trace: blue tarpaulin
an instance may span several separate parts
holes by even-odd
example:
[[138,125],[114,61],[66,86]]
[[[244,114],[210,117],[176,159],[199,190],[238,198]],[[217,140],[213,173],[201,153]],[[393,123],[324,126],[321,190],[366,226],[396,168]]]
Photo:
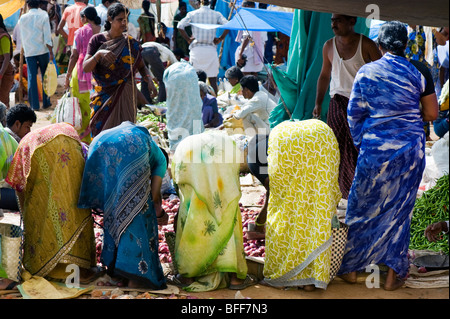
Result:
[[276,32],[280,32],[290,36],[291,32],[294,14],[290,12],[271,11],[269,10],[246,8],[240,8],[238,11],[229,22],[223,25],[213,24],[206,24],[192,23],[194,26],[205,29],[216,29],[239,30],[259,31]]
[[257,31],[280,32],[290,36],[291,32],[294,14],[290,12],[284,12],[268,10],[247,8],[241,8],[227,24],[218,27],[222,29],[235,30],[242,30],[246,29],[250,31]]

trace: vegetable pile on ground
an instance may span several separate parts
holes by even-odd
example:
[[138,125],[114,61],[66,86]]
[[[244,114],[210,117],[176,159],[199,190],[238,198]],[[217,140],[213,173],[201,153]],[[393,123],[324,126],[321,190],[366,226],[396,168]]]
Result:
[[[169,247],[165,237],[165,232],[174,232],[174,220],[175,216],[178,211],[180,203],[179,198],[173,195],[170,197],[163,200],[162,205],[163,208],[169,216],[169,220],[168,225],[163,226],[159,226],[159,251],[160,261],[163,263],[172,263],[172,257],[170,254]],[[245,235],[247,228],[248,222],[254,222],[259,212],[245,207],[240,203],[240,208],[242,219],[243,231],[244,235],[243,239],[244,247],[244,251],[247,256],[258,257],[265,257],[265,239],[252,240],[248,240]]]
[[446,221],[449,220],[449,175],[447,174],[437,180],[435,186],[424,192],[421,197],[416,200],[411,221],[411,239],[409,248],[413,250],[429,250],[437,252],[441,252],[448,255],[449,251],[448,235],[441,235],[440,239],[434,243],[428,241],[424,234],[424,232],[427,226],[436,222]]
[[[164,226],[158,226],[159,250],[159,255],[161,263],[172,263],[172,257],[170,253],[168,244],[165,237],[165,232],[174,232],[174,218],[179,209],[180,201],[178,197],[174,195],[170,197],[162,200],[162,206],[163,208],[169,216],[168,224]],[[247,228],[248,222],[254,222],[259,212],[252,209],[247,208],[240,203],[240,209],[242,218],[244,251],[246,256],[259,257],[265,258],[265,239],[252,240],[248,240],[245,235]],[[103,233],[102,229],[103,223],[103,218],[100,216],[94,215],[95,225],[95,231],[97,263],[100,265],[100,257],[103,241]],[[266,195],[261,195],[261,202],[263,202],[263,197]]]
[[156,115],[149,107],[143,106],[137,113],[137,118],[136,120],[137,124],[141,125],[147,128],[150,134],[157,137],[157,141],[156,141],[158,145],[166,150],[169,148],[167,132],[167,127],[166,125],[167,121],[165,116],[160,116]]

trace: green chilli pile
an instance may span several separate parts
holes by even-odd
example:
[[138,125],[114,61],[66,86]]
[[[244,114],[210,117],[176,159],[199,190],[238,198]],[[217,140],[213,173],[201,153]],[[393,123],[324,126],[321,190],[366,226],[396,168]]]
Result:
[[438,179],[435,186],[424,192],[421,197],[416,200],[411,223],[411,238],[409,248],[413,250],[429,250],[444,253],[448,255],[449,251],[449,246],[448,235],[442,234],[437,241],[433,243],[428,241],[424,234],[424,232],[427,226],[436,222],[445,221],[449,220],[449,175],[447,174]]

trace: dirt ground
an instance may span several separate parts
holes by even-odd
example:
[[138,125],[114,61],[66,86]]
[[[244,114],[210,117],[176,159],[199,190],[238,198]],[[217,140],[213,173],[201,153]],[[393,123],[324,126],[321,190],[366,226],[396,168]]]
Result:
[[[443,288],[414,288],[404,287],[392,292],[386,291],[382,288],[370,288],[366,286],[366,276],[361,276],[356,284],[349,284],[338,278],[331,282],[326,290],[317,289],[311,292],[296,288],[282,289],[270,287],[261,284],[257,284],[239,292],[227,289],[220,289],[215,291],[204,293],[186,293],[182,291],[171,295],[177,298],[188,295],[200,299],[232,299],[239,298],[262,299],[449,299],[448,276],[448,269],[446,273],[447,279],[447,286]],[[56,106],[58,97],[62,95],[63,88],[59,85],[57,92],[52,98],[52,107],[48,109],[35,112],[38,118],[37,122],[33,125],[32,130],[45,126],[50,124],[49,117]],[[250,206],[258,201],[263,190],[262,186],[249,185],[251,186],[242,186],[242,200],[246,205]],[[254,262],[249,262],[249,272],[261,277],[262,271],[262,265]],[[101,287],[95,286],[94,290],[100,290],[104,289],[103,293],[113,287]],[[92,298],[91,294],[85,294],[79,298]]]

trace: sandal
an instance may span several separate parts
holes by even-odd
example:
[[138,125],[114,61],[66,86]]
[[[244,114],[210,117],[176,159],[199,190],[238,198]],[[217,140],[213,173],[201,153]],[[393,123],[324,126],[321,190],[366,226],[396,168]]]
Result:
[[242,290],[258,283],[258,282],[257,278],[253,275],[249,274],[248,273],[243,283],[235,285],[234,284],[230,284],[228,288],[232,290]]
[[178,274],[176,275],[170,275],[166,277],[166,279],[167,283],[178,287],[180,288],[184,288],[189,286],[192,283],[188,283]]

